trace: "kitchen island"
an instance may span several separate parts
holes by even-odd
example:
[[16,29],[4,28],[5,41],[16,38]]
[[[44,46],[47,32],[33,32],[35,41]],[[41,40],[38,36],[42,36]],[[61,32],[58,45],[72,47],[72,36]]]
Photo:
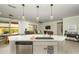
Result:
[[[32,53],[35,54],[47,54],[58,53],[59,43],[63,43],[66,37],[62,36],[52,35],[53,36],[48,35],[38,34],[32,34],[30,35],[22,35],[10,36],[8,37],[9,39],[10,50],[12,54],[16,54],[17,52],[17,47],[16,42],[21,42],[25,45],[26,44],[22,42],[32,42]],[[24,45],[23,49],[25,47]],[[40,38],[41,38],[41,39],[40,40]],[[46,40],[46,38],[47,38],[47,39]],[[27,46],[27,48],[28,48],[28,47]]]

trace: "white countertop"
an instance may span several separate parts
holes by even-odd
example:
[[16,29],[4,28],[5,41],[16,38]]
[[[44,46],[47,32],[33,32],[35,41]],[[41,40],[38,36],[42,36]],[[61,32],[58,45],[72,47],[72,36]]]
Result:
[[37,34],[34,34],[30,35],[21,35],[11,36],[7,37],[9,38],[9,41],[64,41],[66,37],[64,36],[52,35],[51,37],[55,38],[53,39],[40,39],[38,40],[34,38],[37,37],[49,37],[49,35]]

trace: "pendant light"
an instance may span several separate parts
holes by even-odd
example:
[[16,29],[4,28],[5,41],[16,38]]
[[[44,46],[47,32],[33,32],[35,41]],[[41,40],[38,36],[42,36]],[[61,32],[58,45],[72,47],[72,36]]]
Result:
[[23,19],[25,19],[24,14],[24,10],[25,4],[22,4],[23,10],[22,20]]
[[36,20],[39,21],[39,6],[36,6],[37,10],[37,13]]
[[53,4],[50,4],[51,9],[51,13],[50,18],[52,21],[53,17],[52,12],[52,8]]

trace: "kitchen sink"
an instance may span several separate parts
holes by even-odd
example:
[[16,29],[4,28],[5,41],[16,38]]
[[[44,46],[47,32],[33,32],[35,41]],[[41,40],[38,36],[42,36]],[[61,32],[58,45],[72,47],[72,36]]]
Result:
[[55,38],[49,37],[37,37],[34,39],[53,39]]

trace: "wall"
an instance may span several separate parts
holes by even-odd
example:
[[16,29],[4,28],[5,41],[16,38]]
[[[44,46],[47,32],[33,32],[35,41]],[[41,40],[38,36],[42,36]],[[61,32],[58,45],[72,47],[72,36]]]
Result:
[[64,35],[64,31],[67,30],[68,30],[68,26],[71,25],[76,25],[77,27],[77,31],[79,34],[79,16],[74,16],[72,17],[64,18],[63,21],[63,33]]
[[[56,21],[52,21],[44,23],[40,25],[40,30],[41,28],[42,34],[45,30],[48,31],[53,31],[55,36],[56,34],[57,36],[57,24],[58,22],[62,22],[62,20],[58,20]],[[50,30],[46,30],[45,27],[46,26],[49,25],[51,26],[51,29]]]

